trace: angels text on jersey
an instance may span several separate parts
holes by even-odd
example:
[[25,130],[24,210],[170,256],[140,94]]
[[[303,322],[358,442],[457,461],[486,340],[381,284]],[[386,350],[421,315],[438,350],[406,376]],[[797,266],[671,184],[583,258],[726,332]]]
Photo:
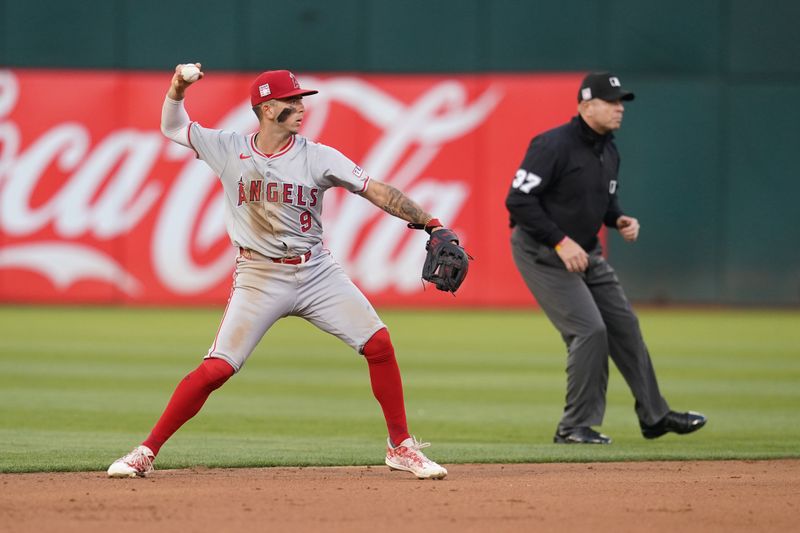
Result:
[[262,178],[254,179],[248,179],[246,183],[244,177],[240,177],[238,184],[238,200],[237,207],[245,203],[264,202],[295,205],[301,207],[313,207],[317,205],[319,188],[314,187],[305,187],[301,184],[284,182],[268,181]]

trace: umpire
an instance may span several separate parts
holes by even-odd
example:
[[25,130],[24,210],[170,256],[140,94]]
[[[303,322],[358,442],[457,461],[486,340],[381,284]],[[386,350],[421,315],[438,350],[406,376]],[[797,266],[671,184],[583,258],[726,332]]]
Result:
[[660,392],[650,357],[642,336],[637,318],[612,267],[604,259],[597,234],[603,224],[618,230],[625,241],[632,242],[638,238],[639,226],[638,219],[622,214],[617,195],[620,158],[611,133],[620,128],[624,110],[623,101],[633,101],[634,94],[623,89],[619,78],[609,73],[593,73],[585,76],[578,93],[578,115],[565,124],[536,136],[531,142],[506,198],[512,229],[511,244],[515,263],[530,290],[550,320],[562,335],[568,349],[566,405],[554,438],[555,443],[581,443],[610,444],[612,439],[591,428],[602,423],[605,412],[609,354],[623,376],[635,397],[635,409],[644,438],[657,438],[668,432],[683,434],[699,430],[706,422],[706,416],[692,412],[678,413],[671,410]]

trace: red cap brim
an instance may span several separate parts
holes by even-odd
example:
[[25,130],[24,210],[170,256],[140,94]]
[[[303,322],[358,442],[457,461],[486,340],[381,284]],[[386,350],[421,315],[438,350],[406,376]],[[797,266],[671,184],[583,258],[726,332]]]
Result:
[[283,98],[287,98],[297,96],[303,96],[316,94],[319,92],[316,90],[296,89],[285,94],[274,98],[278,99]]
[[294,97],[299,96],[304,96],[316,94],[319,92],[316,90],[308,90],[299,88],[283,93],[271,94],[260,98],[254,101],[252,99],[251,102],[252,106],[259,105],[264,102],[275,99],[282,99]]

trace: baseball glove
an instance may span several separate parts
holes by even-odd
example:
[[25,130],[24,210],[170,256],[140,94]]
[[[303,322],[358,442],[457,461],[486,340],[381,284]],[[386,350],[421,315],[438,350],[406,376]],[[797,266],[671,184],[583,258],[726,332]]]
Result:
[[432,232],[426,246],[427,255],[423,265],[422,278],[427,281],[434,284],[438,290],[455,293],[462,283],[467,275],[470,256],[465,250],[458,245],[459,241],[458,236],[450,229],[443,228]]

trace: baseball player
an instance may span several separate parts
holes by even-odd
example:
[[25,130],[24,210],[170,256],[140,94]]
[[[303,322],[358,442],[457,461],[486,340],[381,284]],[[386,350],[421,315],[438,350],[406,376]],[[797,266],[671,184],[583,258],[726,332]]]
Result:
[[257,132],[247,135],[231,131],[209,129],[191,121],[184,107],[184,93],[189,85],[178,64],[163,106],[161,128],[164,135],[176,143],[189,147],[218,174],[225,193],[225,216],[227,232],[238,251],[232,291],[214,341],[202,363],[179,383],[160,419],[141,445],[109,466],[109,477],[143,477],[153,471],[153,461],[168,438],[198,412],[210,394],[241,369],[261,338],[279,318],[298,315],[348,344],[367,359],[372,390],[383,411],[388,430],[386,464],[393,470],[408,471],[420,478],[443,479],[448,470],[423,455],[422,449],[429,446],[408,434],[401,378],[389,332],[370,303],[322,245],[322,207],[325,190],[337,186],[362,196],[385,211],[431,233],[444,230],[440,222],[395,188],[369,177],[366,171],[335,149],[310,140],[298,134],[304,115],[303,97],[318,92],[302,88],[293,74],[285,69],[261,73],[252,84],[250,92],[251,103],[260,123]]

